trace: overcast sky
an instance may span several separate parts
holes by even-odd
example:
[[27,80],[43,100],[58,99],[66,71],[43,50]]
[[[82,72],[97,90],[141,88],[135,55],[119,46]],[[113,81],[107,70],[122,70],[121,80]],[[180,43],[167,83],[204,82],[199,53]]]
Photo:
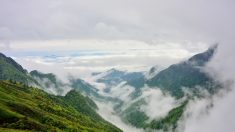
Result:
[[[161,65],[166,66],[170,64],[175,63],[192,55],[204,51],[210,45],[217,42],[221,43],[233,37],[234,31],[235,16],[234,11],[234,0],[148,0],[144,1],[140,0],[88,0],[84,1],[80,0],[23,0],[19,1],[11,0],[0,0],[0,51],[10,56],[12,56],[25,67],[31,70],[43,66],[54,65],[51,63],[65,62],[61,65],[65,68],[74,68],[87,69],[88,65],[94,69],[107,69],[111,67],[140,67],[156,65]],[[56,58],[48,57],[53,55],[60,56]],[[76,56],[76,59],[71,59],[71,56]]]

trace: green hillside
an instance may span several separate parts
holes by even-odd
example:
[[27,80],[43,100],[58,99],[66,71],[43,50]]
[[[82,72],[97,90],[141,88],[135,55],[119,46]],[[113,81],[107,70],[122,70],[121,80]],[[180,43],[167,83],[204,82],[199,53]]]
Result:
[[218,85],[208,74],[203,71],[203,66],[205,66],[213,56],[216,51],[217,47],[218,46],[215,46],[210,48],[206,51],[202,53],[196,55],[192,57],[188,60],[180,63],[172,65],[166,69],[160,72],[154,77],[146,82],[150,87],[158,87],[165,91],[169,92],[170,93],[174,96],[179,98],[183,96],[183,92],[182,88],[191,88],[191,90],[196,90],[194,86],[199,86],[203,87],[209,91],[210,92],[215,92],[216,88]]
[[17,131],[21,130],[40,131],[74,131],[109,132],[117,132],[122,130],[117,128],[113,125],[107,122],[103,119],[95,112],[96,106],[94,102],[86,97],[82,96],[79,92],[73,91],[69,92],[65,97],[61,96],[55,96],[48,94],[40,89],[29,87],[20,83],[11,82],[7,81],[0,81],[0,131]]
[[[188,88],[194,93],[193,96],[201,96],[196,87],[200,86],[205,89],[212,94],[217,91],[220,85],[211,78],[208,74],[203,71],[203,67],[207,64],[216,52],[216,46],[210,48],[206,51],[202,53],[197,54],[193,56],[186,61],[176,64],[172,65],[164,70],[161,71],[156,75],[152,78],[146,81],[147,85],[153,88],[159,87],[163,92],[169,93],[177,99],[178,99],[184,96],[183,88]],[[170,111],[167,116],[163,118],[158,120],[154,120],[150,121],[149,117],[140,109],[147,103],[144,99],[140,99],[128,106],[125,110],[121,112],[121,116],[124,121],[134,126],[139,128],[152,129],[161,129],[167,132],[169,128],[175,129],[178,121],[181,117],[183,113],[184,108],[187,103],[185,102]],[[140,97],[142,93],[137,90],[131,94],[131,97]],[[157,104],[157,99],[156,102]]]
[[11,58],[9,57],[7,57],[1,53],[0,54],[0,80],[6,80],[10,79],[13,80],[27,84],[36,83],[29,75],[28,77],[28,74],[26,70]]

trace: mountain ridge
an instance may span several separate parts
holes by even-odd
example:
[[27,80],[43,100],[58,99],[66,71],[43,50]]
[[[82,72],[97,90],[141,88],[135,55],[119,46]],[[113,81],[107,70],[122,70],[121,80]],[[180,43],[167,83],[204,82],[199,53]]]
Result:
[[206,51],[202,53],[197,54],[193,56],[187,60],[179,63],[178,64],[174,64],[165,69],[161,71],[154,77],[149,80],[146,81],[147,85],[151,87],[158,87],[164,90],[169,92],[174,96],[178,97],[182,97],[184,93],[183,92],[182,87],[188,88],[192,88],[196,86],[205,86],[209,90],[213,89],[213,85],[211,88],[210,85],[216,82],[206,73],[201,69],[203,67],[208,63],[215,53],[217,48],[217,46],[213,46]]
[[[0,130],[9,131],[23,130],[40,131],[95,131],[99,132],[102,131],[106,132],[112,131],[117,132],[122,131],[112,124],[103,119],[96,111],[98,108],[94,102],[88,97],[83,96],[78,90],[72,90],[63,96],[57,96],[46,92],[38,88],[33,87],[29,85],[33,82],[37,83],[36,87],[37,86],[43,86],[31,77],[33,76],[37,76],[43,79],[47,78],[49,80],[59,87],[62,87],[58,83],[56,76],[52,73],[46,74],[36,71],[33,71],[29,73],[21,66],[16,62],[12,59],[0,53],[0,78],[0,98]],[[48,86],[44,86],[45,88]]]

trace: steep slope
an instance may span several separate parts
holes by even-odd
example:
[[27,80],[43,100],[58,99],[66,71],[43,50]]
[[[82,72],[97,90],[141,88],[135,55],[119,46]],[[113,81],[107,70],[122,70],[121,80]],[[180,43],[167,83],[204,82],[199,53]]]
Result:
[[6,57],[4,54],[0,53],[0,80],[9,80],[9,79],[27,84],[36,83],[28,74],[27,70],[23,69],[23,67],[16,62],[11,58],[10,57]]
[[111,131],[115,132],[122,131],[104,120],[95,112],[96,106],[94,102],[86,97],[75,91],[70,91],[65,97],[61,96],[54,96],[47,93],[39,89],[25,86],[18,83],[11,83],[8,81],[0,81],[0,124],[1,130],[9,130],[17,129],[21,130],[42,131],[98,131],[96,132],[105,131],[109,132]]
[[34,70],[30,72],[30,74],[40,85],[43,90],[49,93],[57,95],[62,95],[66,94],[69,90],[74,89],[80,92],[84,95],[89,96],[99,97],[98,90],[93,86],[81,79],[70,76],[68,78],[68,82],[65,82],[59,79],[55,74],[51,73],[45,73],[35,70]]
[[182,88],[193,88],[197,86],[201,86],[205,88],[210,92],[214,92],[216,85],[212,78],[211,77],[203,71],[202,67],[206,65],[208,61],[212,58],[215,52],[216,52],[217,46],[216,46],[209,48],[206,52],[198,54],[192,57],[186,61],[182,62],[181,63],[172,65],[166,69],[161,71],[157,75],[146,82],[150,87],[158,87],[164,90],[169,92],[174,96],[178,97],[182,97],[183,93]]
[[35,70],[33,71],[31,71],[30,74],[38,83],[40,88],[48,93],[55,95],[64,95],[71,90],[74,90],[79,92],[83,95],[87,96],[93,99],[96,99],[104,101],[109,100],[109,101],[111,100],[117,102],[119,102],[120,101],[114,98],[103,96],[98,93],[99,90],[90,84],[81,79],[70,76],[68,78],[68,82],[65,82],[59,79],[55,74],[51,73],[45,73]]

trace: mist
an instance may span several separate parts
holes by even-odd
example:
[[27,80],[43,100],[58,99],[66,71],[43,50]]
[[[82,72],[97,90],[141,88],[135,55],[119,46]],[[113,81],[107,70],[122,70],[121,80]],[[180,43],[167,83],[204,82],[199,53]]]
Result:
[[220,44],[216,54],[207,66],[207,72],[216,80],[222,83],[223,87],[217,94],[213,95],[208,95],[203,98],[198,98],[191,100],[185,111],[184,117],[182,119],[180,123],[179,121],[179,126],[178,131],[191,132],[199,132],[197,131],[206,132],[212,131],[215,132],[219,132],[223,131],[230,132],[235,132],[234,122],[235,124],[235,118],[234,120],[235,115],[234,110],[235,112],[235,88],[234,83],[235,79],[234,64],[235,57],[234,50],[234,46],[230,44],[224,43],[226,44]]
[[97,112],[106,120],[110,122],[115,125],[121,129],[125,132],[144,132],[144,130],[142,129],[140,129],[130,125],[123,122],[119,115],[115,114],[115,111],[113,109],[114,105],[112,103],[102,102],[97,102],[96,100],[96,104],[97,104],[99,109],[98,110]]
[[148,117],[150,117],[150,120],[156,119],[160,119],[166,116],[171,109],[179,105],[180,101],[178,101],[173,97],[170,95],[166,93],[165,94],[158,88],[152,88],[146,87],[141,91],[143,91],[143,95],[138,98],[144,98],[147,103],[146,105],[141,106],[141,111],[145,112]]

